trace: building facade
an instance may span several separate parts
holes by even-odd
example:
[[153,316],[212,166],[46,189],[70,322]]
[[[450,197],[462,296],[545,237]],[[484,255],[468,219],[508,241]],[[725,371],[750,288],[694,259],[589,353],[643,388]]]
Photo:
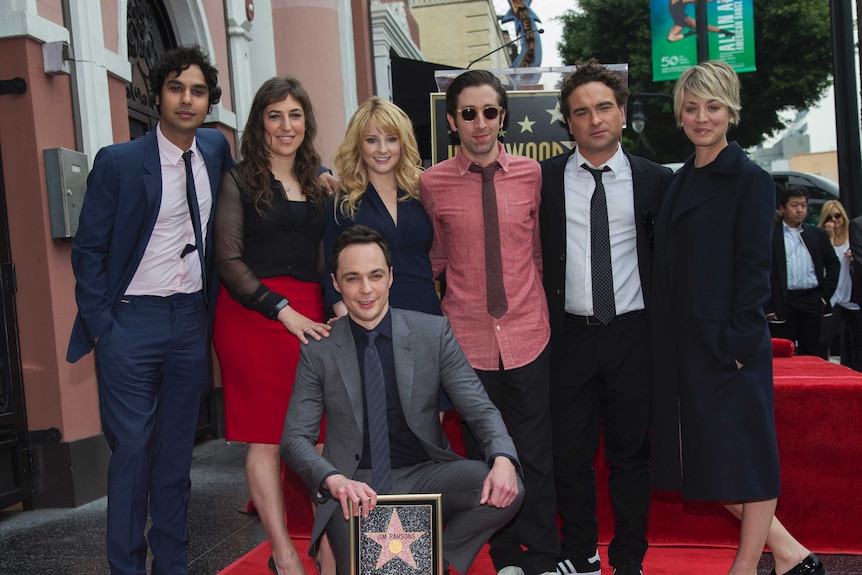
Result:
[[[179,44],[201,44],[218,67],[223,96],[205,123],[222,131],[236,150],[256,87],[275,74],[299,77],[311,95],[319,123],[318,145],[327,164],[343,136],[347,121],[360,102],[375,94],[391,96],[391,56],[421,60],[417,23],[410,13],[409,3],[360,0],[0,0],[0,309],[0,509],[21,499],[34,506],[77,506],[104,495],[108,453],[101,431],[95,370],[92,354],[73,365],[65,361],[66,346],[75,314],[74,279],[70,263],[71,239],[51,230],[58,198],[75,196],[81,183],[64,188],[52,176],[51,154],[61,148],[82,154],[73,170],[82,179],[100,147],[133,138],[152,128],[157,120],[145,80],[150,66],[164,51]],[[201,428],[213,430],[212,402],[201,418]]]

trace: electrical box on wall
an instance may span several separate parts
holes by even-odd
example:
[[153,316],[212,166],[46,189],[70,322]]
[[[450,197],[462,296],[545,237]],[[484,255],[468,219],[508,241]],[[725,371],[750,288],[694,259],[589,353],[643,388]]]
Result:
[[69,239],[74,237],[78,228],[80,214],[87,185],[88,167],[86,154],[72,150],[62,148],[44,149],[48,200],[52,237],[56,239]]

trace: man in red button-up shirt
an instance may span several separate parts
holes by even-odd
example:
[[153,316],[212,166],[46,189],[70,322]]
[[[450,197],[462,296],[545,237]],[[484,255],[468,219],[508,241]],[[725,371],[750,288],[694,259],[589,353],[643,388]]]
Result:
[[[446,271],[446,291],[442,306],[460,344],[491,398],[503,414],[523,465],[526,499],[515,523],[491,539],[491,556],[497,569],[508,575],[532,575],[555,572],[560,545],[555,522],[555,502],[548,389],[548,343],[550,335],[547,306],[542,284],[542,261],[538,219],[541,193],[541,169],[535,160],[507,154],[497,137],[506,117],[507,95],[496,76],[487,71],[473,70],[456,77],[446,93],[447,118],[452,132],[461,139],[457,155],[425,171],[420,180],[420,198],[435,228],[431,257],[435,277]],[[488,296],[482,175],[473,171],[498,163],[494,178],[505,311],[497,317],[488,311]],[[491,281],[492,291],[498,291],[500,286]]]

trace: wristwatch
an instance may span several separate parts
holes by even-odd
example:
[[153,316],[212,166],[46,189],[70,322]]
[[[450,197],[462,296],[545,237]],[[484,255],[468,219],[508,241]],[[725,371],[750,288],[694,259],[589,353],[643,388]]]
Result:
[[290,304],[289,300],[287,298],[283,298],[276,304],[275,309],[275,315],[277,316],[280,311],[288,305]]

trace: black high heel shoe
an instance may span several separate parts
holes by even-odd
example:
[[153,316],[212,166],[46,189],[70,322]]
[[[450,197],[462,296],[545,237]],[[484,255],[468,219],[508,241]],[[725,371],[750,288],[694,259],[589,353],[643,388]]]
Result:
[[268,566],[274,575],[280,575],[280,574],[275,563],[273,555],[272,557],[271,555],[268,562]]
[[[784,575],[826,575],[827,573],[826,569],[819,558],[814,553],[810,553],[809,555],[793,568],[785,573]],[[776,575],[775,569],[773,569],[770,575]]]

